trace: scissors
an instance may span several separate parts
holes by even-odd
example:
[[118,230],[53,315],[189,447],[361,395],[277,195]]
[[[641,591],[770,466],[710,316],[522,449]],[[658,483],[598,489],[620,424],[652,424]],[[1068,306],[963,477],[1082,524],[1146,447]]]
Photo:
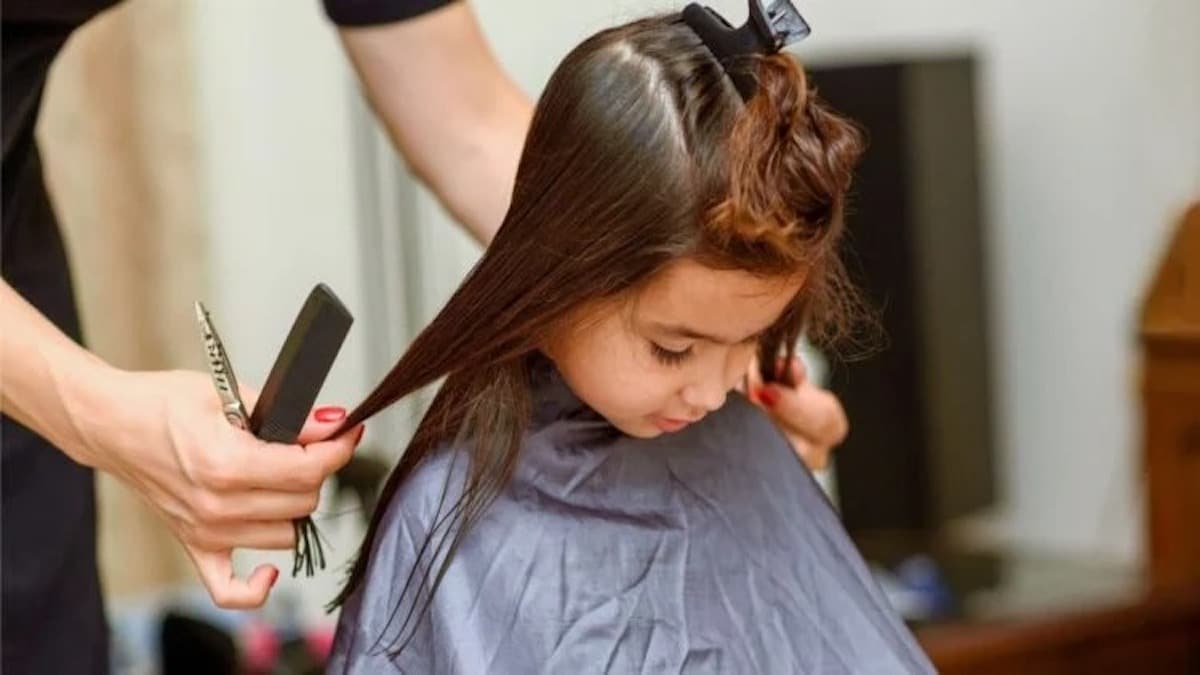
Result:
[[222,412],[231,425],[246,431],[249,427],[249,416],[240,394],[236,378],[226,350],[212,322],[209,312],[199,300],[194,305],[206,351],[208,365],[213,382],[222,402]]

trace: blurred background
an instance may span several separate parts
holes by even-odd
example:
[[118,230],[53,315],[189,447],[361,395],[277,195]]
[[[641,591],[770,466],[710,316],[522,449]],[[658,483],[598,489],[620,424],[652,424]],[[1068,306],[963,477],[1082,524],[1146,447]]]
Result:
[[[1148,565],[1138,342],[1140,308],[1172,231],[1200,189],[1200,5],[1192,0],[1053,0],[1037,3],[940,0],[812,0],[797,4],[815,30],[795,51],[832,104],[864,124],[871,139],[850,224],[854,267],[883,314],[889,345],[868,360],[822,369],[847,406],[852,431],[829,480],[850,529],[916,626],[1119,599],[1140,592]],[[130,0],[79,31],[54,67],[40,133],[49,180],[73,258],[85,333],[101,356],[128,368],[202,368],[202,354],[190,303],[202,298],[211,309],[242,379],[260,384],[309,288],[323,280],[337,292],[358,319],[320,401],[352,406],[366,393],[451,292],[480,251],[408,174],[363,104],[348,63],[317,0]],[[320,653],[335,619],[320,608],[333,597],[363,532],[361,502],[331,485],[316,518],[333,547],[333,565],[315,580],[282,578],[268,608],[254,616],[208,611],[183,551],[150,511],[113,479],[100,477],[102,567],[122,672],[149,672],[161,608],[176,602],[237,634],[240,647],[278,654],[282,637],[300,635],[310,652]],[[597,29],[681,4],[668,2],[476,0],[473,4],[501,62],[532,97],[570,47]],[[364,448],[389,464],[402,446],[420,406],[402,405],[369,425]],[[711,4],[736,23],[747,14],[744,1],[720,0]],[[245,554],[244,570],[266,558],[287,570],[290,555]],[[938,589],[933,595],[911,594],[919,580]]]

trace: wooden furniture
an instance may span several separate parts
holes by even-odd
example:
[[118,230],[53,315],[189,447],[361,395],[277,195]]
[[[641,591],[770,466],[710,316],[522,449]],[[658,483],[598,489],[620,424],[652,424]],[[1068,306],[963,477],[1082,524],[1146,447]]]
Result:
[[[1019,608],[980,620],[970,619],[916,630],[919,639],[941,673],[983,675],[1014,673],[1025,675],[1091,673],[1115,674],[1200,675],[1200,205],[1191,206],[1175,233],[1152,279],[1142,310],[1140,334],[1143,355],[1141,389],[1148,540],[1146,575],[1132,582],[1115,578],[1103,587],[1115,593],[1065,594],[1072,599],[1022,612]],[[1043,584],[1043,588],[1063,591],[1073,580],[1067,575],[1057,586]]]
[[1022,675],[1126,674],[1193,675],[1200,673],[1200,588],[1189,592],[1151,593],[1135,601],[1091,610],[1061,610],[1057,614],[994,622],[986,625],[937,627],[918,632],[921,642],[942,675],[999,675],[1012,673]]
[[1143,407],[1150,574],[1153,585],[1163,587],[1200,582],[1200,202],[1188,211],[1155,275],[1142,311],[1141,334],[1144,357],[1142,391]]

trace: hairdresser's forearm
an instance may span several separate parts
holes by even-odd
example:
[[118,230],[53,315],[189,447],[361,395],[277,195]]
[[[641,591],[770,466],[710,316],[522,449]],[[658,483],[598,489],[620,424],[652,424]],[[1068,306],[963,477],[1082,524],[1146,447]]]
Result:
[[465,226],[475,239],[485,246],[491,241],[502,222],[510,202],[517,166],[532,110],[524,96],[502,106],[498,100],[495,110],[477,111],[476,119],[463,119],[442,129],[439,135],[450,141],[444,145],[413,152],[411,163],[416,174],[430,187],[453,217]]
[[69,339],[5,282],[0,287],[0,389],[0,404],[4,413],[47,439],[77,462],[94,466],[97,462],[96,433],[114,421],[110,407],[115,404],[111,392],[119,390],[117,382],[122,373]]
[[372,107],[383,122],[391,138],[416,175],[434,191],[450,213],[482,243],[490,241],[507,210],[518,161],[532,113],[531,102],[502,69],[491,52],[468,4],[459,2],[410,21],[367,28],[345,28],[340,31],[344,45],[358,73]]

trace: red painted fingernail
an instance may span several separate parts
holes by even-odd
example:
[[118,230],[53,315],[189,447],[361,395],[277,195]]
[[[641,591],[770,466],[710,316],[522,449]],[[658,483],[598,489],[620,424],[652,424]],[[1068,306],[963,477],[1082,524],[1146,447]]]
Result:
[[271,571],[271,578],[269,584],[269,588],[273,588],[273,587],[278,579],[279,571],[273,568]]
[[772,407],[779,401],[779,393],[771,388],[763,388],[758,392],[759,399],[768,407]]
[[338,406],[325,406],[315,410],[313,414],[314,418],[319,422],[326,423],[338,422],[346,417],[346,410]]

